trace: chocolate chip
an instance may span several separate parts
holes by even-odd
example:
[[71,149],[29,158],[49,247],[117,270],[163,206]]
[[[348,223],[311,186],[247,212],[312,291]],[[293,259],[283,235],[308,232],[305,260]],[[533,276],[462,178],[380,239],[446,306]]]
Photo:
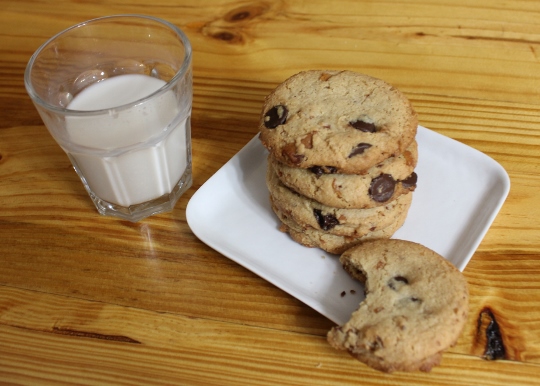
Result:
[[337,172],[337,168],[330,166],[315,166],[308,168],[308,170],[317,175],[315,176],[319,177],[324,174],[332,174]]
[[375,340],[374,340],[369,343],[369,350],[373,352],[378,350],[384,348],[384,343],[381,337],[376,335]]
[[372,133],[377,132],[375,124],[367,122],[360,120],[350,122],[349,123],[352,127],[363,132],[367,132]]
[[320,176],[325,173],[324,172],[323,167],[319,166],[315,166],[308,168],[308,170],[315,174],[316,174],[317,177],[321,177]]
[[[401,286],[409,284],[408,279],[402,276],[395,276],[389,280],[388,285],[392,290],[397,291]],[[404,284],[399,284],[402,283]]]
[[276,126],[282,125],[286,122],[288,114],[288,109],[283,105],[278,105],[273,107],[267,111],[264,117],[264,124],[266,128],[272,129],[278,127]]
[[337,225],[339,225],[339,221],[338,220],[334,215],[330,214],[323,215],[321,210],[317,209],[314,209],[313,212],[316,220],[321,228],[325,231],[327,231],[333,228]]
[[414,171],[411,175],[404,180],[401,181],[403,187],[407,189],[409,189],[416,186],[417,182],[417,175]]
[[373,179],[368,192],[372,199],[377,202],[384,202],[389,200],[393,196],[395,188],[396,182],[391,175],[387,174],[381,174],[380,176]]
[[363,154],[365,150],[371,147],[373,145],[366,143],[360,143],[354,147],[348,157],[351,158],[354,156],[358,155]]
[[393,278],[394,280],[405,283],[406,284],[408,284],[409,283],[407,279],[405,277],[401,276],[397,276]]
[[413,302],[420,302],[420,299],[416,297],[412,297],[409,299]]

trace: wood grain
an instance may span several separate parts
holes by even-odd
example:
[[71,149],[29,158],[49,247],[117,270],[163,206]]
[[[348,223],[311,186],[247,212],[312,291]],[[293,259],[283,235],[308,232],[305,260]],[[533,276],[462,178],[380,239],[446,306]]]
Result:
[[[9,355],[0,356],[0,375],[4,381],[17,383],[70,384],[70,380],[77,379],[83,384],[116,384],[123,385],[142,384],[229,385],[246,384],[253,385],[354,384],[359,383],[368,385],[387,384],[415,385],[422,384],[466,384],[474,377],[481,379],[484,385],[512,384],[535,385],[540,366],[509,361],[497,362],[498,373],[494,374],[491,363],[457,354],[445,354],[443,366],[434,369],[431,373],[383,374],[362,365],[345,354],[331,349],[324,338],[264,328],[247,328],[241,325],[207,320],[113,305],[2,287],[0,291],[0,308],[3,316],[0,325],[0,351]],[[19,370],[14,374],[1,370],[5,368]]]
[[[0,384],[43,385],[75,384],[288,385],[345,385],[349,384],[438,385],[540,385],[540,82],[540,3],[531,1],[398,1],[292,1],[160,0],[152,2],[114,0],[107,2],[4,0],[0,14],[0,198]],[[509,173],[512,186],[508,199],[464,272],[471,292],[471,313],[459,342],[444,355],[443,364],[429,373],[383,375],[328,347],[324,337],[332,323],[305,305],[205,245],[194,236],[186,222],[185,209],[194,192],[255,135],[263,98],[288,75],[309,68],[352,69],[380,77],[402,89],[413,103],[422,125],[480,150],[498,161]],[[27,60],[40,44],[60,30],[93,17],[122,13],[143,13],[167,19],[186,31],[194,47],[193,164],[194,184],[170,213],[154,216],[135,224],[99,216],[63,152],[49,135],[25,91],[23,77]],[[495,324],[504,348],[503,360],[486,361],[486,330]]]

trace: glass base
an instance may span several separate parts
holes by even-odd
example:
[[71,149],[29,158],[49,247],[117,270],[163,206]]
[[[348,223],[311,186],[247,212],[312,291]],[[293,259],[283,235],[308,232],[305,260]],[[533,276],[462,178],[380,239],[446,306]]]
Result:
[[111,203],[101,199],[94,194],[91,190],[87,189],[90,196],[98,211],[101,215],[117,217],[128,221],[135,222],[155,214],[172,211],[178,200],[186,190],[190,188],[192,184],[192,172],[189,164],[182,177],[173,189],[171,193],[163,195],[155,199],[142,203],[126,207]]

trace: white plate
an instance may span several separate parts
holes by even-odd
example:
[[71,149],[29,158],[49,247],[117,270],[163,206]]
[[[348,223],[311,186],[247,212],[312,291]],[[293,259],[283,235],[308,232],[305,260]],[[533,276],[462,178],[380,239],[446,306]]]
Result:
[[[296,243],[286,234],[278,231],[279,222],[271,209],[265,179],[267,152],[256,136],[200,188],[192,197],[187,208],[187,221],[195,235],[209,246],[310,306],[337,324],[344,324],[363,298],[363,288],[342,269],[336,256],[315,248],[306,248]],[[420,126],[416,137],[419,148],[418,183],[406,222],[392,237],[421,243],[445,257],[463,271],[494,219],[507,196],[510,188],[510,180],[505,170],[490,157],[468,146]]]

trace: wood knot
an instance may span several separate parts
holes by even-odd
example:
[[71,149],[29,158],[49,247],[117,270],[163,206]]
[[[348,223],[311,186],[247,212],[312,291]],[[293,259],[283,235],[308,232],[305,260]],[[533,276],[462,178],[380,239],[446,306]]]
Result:
[[243,11],[235,13],[234,13],[231,17],[226,20],[230,22],[235,22],[251,18],[251,13],[248,11]]
[[240,44],[244,42],[244,38],[243,37],[240,33],[228,31],[217,31],[209,35],[214,39],[223,41],[228,43],[235,44]]
[[476,341],[484,347],[483,358],[489,360],[506,359],[506,351],[502,336],[500,327],[491,309],[485,307],[480,313],[478,318],[477,327]]
[[229,11],[224,17],[224,21],[231,23],[235,23],[252,20],[263,14],[268,10],[268,6],[264,4],[254,4],[250,5],[242,6]]
[[216,40],[230,44],[241,45],[246,44],[250,39],[251,26],[255,23],[260,16],[266,13],[271,9],[270,5],[263,3],[255,3],[235,8],[225,14],[224,16],[196,27],[200,28],[202,34]]
[[231,33],[226,31],[221,31],[223,32],[218,32],[212,35],[215,39],[227,41],[230,41],[234,39],[235,37],[235,35]]

